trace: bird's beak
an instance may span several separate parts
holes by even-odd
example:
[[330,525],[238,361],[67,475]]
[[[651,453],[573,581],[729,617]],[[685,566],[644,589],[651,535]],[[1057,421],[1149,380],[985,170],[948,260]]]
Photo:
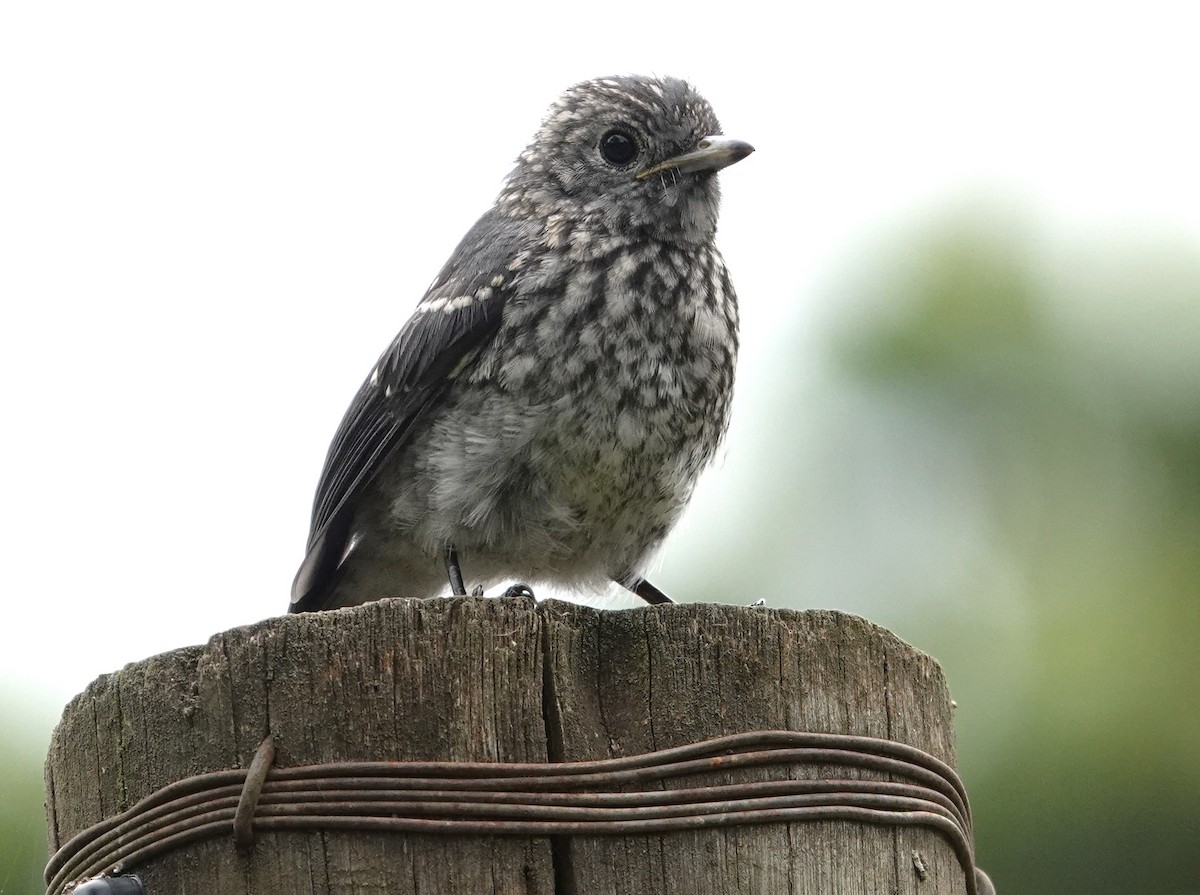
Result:
[[743,141],[720,135],[710,135],[701,139],[693,150],[667,159],[635,175],[637,179],[643,179],[667,171],[685,173],[720,170],[745,158],[754,151],[754,147]]

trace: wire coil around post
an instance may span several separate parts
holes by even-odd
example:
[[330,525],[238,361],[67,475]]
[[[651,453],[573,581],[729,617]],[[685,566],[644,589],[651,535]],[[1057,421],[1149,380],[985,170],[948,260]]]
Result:
[[[554,763],[422,762],[347,762],[274,769],[274,742],[266,737],[249,768],[200,774],[163,787],[124,812],[78,833],[52,856],[45,871],[46,895],[60,895],[80,880],[124,872],[174,848],[232,833],[239,848],[251,848],[255,832],[308,830],[538,836],[590,836],[648,834],[738,825],[829,821],[922,826],[936,830],[948,839],[965,873],[968,895],[994,895],[990,880],[976,868],[969,802],[961,780],[950,766],[917,748],[872,737],[780,731],[759,731],[715,738],[694,744],[616,759]],[[891,780],[833,779],[786,779],[662,789],[655,784],[678,777],[723,774],[740,768],[842,766],[889,776]]]

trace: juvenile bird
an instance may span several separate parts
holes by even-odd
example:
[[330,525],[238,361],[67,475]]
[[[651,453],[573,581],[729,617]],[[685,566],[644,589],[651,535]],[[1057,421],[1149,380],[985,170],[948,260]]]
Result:
[[712,459],[727,426],[737,347],[737,309],[734,289],[714,242],[720,198],[715,172],[750,155],[751,145],[724,136],[709,104],[688,83],[674,78],[614,77],[578,83],[556,101],[492,206],[469,231],[358,391],[333,439],[316,494],[306,557],[294,579],[290,612],[353,605],[392,595],[425,597],[508,581],[545,582],[572,589],[604,587],[614,580],[652,603],[670,600],[643,577],[644,567],[682,512],[702,468]]

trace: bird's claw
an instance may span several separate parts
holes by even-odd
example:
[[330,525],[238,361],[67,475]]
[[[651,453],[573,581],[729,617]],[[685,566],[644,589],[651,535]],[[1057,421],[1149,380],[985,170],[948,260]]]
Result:
[[536,600],[534,593],[530,587],[525,584],[519,583],[508,587],[502,596],[505,598],[514,598]]

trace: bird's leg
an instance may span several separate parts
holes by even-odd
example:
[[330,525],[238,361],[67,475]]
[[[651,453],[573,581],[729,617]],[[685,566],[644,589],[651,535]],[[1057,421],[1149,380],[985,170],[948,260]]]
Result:
[[449,579],[452,595],[457,596],[466,596],[467,594],[456,549],[453,545],[448,543],[445,548],[444,557],[445,566]]
[[634,584],[626,584],[618,578],[618,582],[649,604],[674,604],[672,599],[644,578],[639,578]]

